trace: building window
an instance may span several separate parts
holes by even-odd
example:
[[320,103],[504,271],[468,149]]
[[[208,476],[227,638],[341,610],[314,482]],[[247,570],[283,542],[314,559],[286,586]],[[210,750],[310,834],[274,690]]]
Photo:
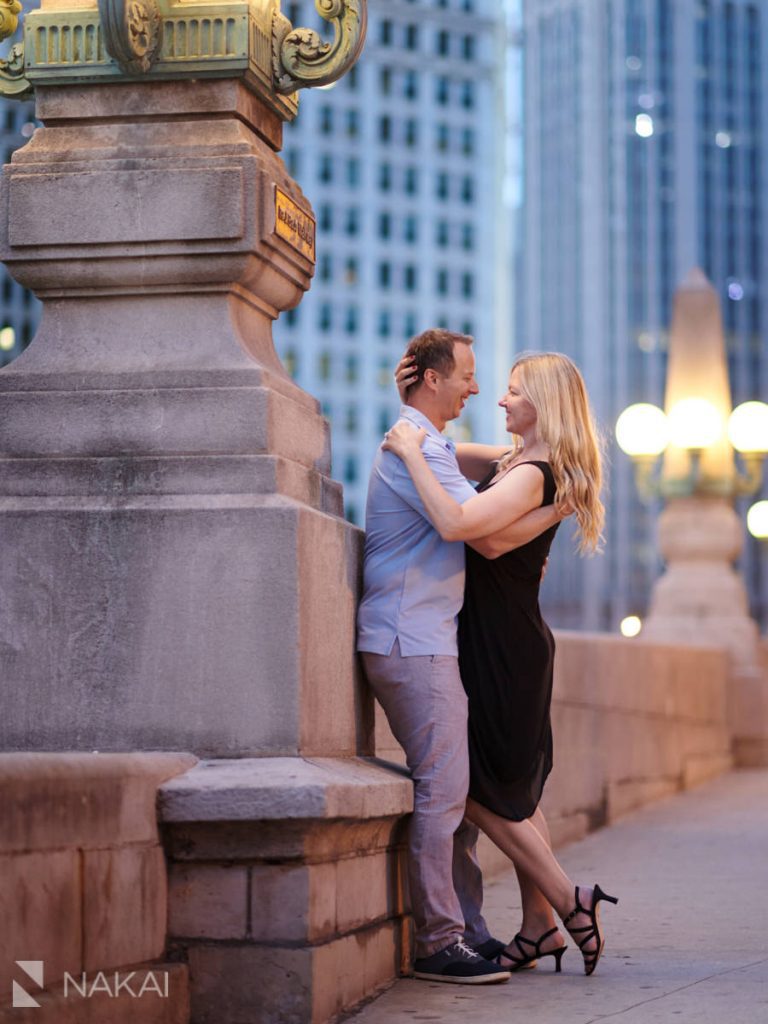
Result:
[[298,177],[300,170],[300,154],[296,149],[292,148],[286,152],[286,165],[290,175],[294,177]]
[[470,61],[475,59],[475,38],[470,35],[465,35],[462,40],[462,55],[464,59]]
[[356,236],[359,231],[360,222],[359,211],[358,207],[352,207],[347,212],[345,229],[348,236]]
[[351,306],[347,308],[345,322],[345,329],[347,333],[353,335],[357,333],[359,326],[359,314],[357,306]]
[[356,284],[358,280],[358,260],[354,257],[349,257],[346,261],[344,277],[345,284],[350,285]]
[[378,316],[377,332],[380,337],[385,338],[390,336],[391,332],[391,315],[389,310],[380,310]]
[[379,165],[378,184],[379,190],[386,192],[390,190],[392,182],[392,169],[390,163],[384,163]]
[[298,365],[296,351],[292,348],[287,348],[283,361],[283,362],[287,372],[293,378],[297,377]]
[[380,44],[386,46],[391,45],[392,41],[393,27],[392,21],[388,19],[384,19],[380,24],[379,39]]
[[392,134],[392,118],[388,115],[384,115],[379,118],[379,141],[390,141]]
[[404,187],[406,194],[411,195],[417,194],[418,190],[418,172],[417,168],[408,166],[405,170]]
[[325,282],[330,281],[333,275],[332,258],[329,253],[324,253],[320,259],[318,269],[318,275],[319,279]]
[[462,226],[462,248],[467,251],[473,251],[475,246],[474,233],[474,226],[470,223],[464,223]]
[[327,351],[320,352],[318,367],[318,375],[321,381],[327,381],[330,379],[332,370],[332,360],[331,353]]
[[359,122],[360,124],[359,112],[357,109],[353,108],[347,111],[346,122],[346,129],[348,137],[353,138],[357,138],[359,134]]
[[350,187],[355,187],[359,186],[361,177],[360,168],[360,162],[358,158],[349,158],[346,165],[347,173],[347,182]]
[[328,303],[324,303],[319,307],[318,316],[318,326],[320,330],[326,332],[330,330],[332,325],[332,306]]
[[331,134],[333,131],[333,118],[334,112],[332,107],[328,105],[323,105],[320,109],[319,115],[320,123],[320,132],[323,134]]
[[437,270],[436,279],[436,288],[437,294],[443,296],[447,295],[449,287],[449,276],[447,268],[441,268]]
[[405,124],[405,145],[412,148],[418,144],[418,123],[414,118],[409,118]]
[[405,28],[405,49],[414,50],[418,49],[419,41],[419,32],[417,24],[408,24]]
[[446,30],[441,30],[437,32],[436,41],[436,52],[438,56],[447,57],[450,52],[450,33]]
[[448,246],[449,242],[449,224],[444,220],[437,221],[436,230],[436,243],[439,247],[444,248]]
[[439,172],[436,177],[436,195],[439,200],[446,200],[449,196],[449,175],[445,172]]
[[347,356],[346,361],[346,374],[345,374],[347,382],[352,383],[357,382],[359,374],[359,361],[356,355],[352,354]]
[[469,156],[473,154],[475,149],[475,134],[473,129],[469,128],[464,128],[462,132],[462,153]]
[[333,227],[333,208],[328,204],[322,204],[319,209],[319,226],[321,231],[331,231]]
[[380,262],[378,266],[378,282],[380,287],[387,289],[391,286],[391,264],[386,261],[384,262]]
[[445,123],[439,123],[436,127],[436,146],[439,152],[446,152],[449,148],[450,133],[449,126]]
[[462,295],[466,298],[472,298],[474,293],[474,277],[472,273],[466,272],[462,274]]
[[389,95],[391,91],[392,73],[390,67],[381,67],[379,74],[379,78],[380,92],[384,95]]
[[324,183],[330,183],[333,179],[333,162],[332,157],[328,154],[322,154],[319,160],[318,176],[320,181]]
[[462,106],[466,109],[473,109],[475,105],[475,96],[474,83],[470,81],[463,82],[461,93],[461,100]]
[[345,420],[345,429],[348,434],[355,434],[358,429],[358,413],[357,406],[353,405],[349,405],[346,407]]
[[474,188],[474,180],[470,177],[466,176],[462,179],[461,192],[461,197],[463,202],[468,203],[472,203],[474,200],[475,189]]
[[389,239],[391,236],[391,216],[389,212],[383,212],[379,213],[378,230],[379,237],[383,239]]
[[448,79],[443,76],[439,76],[436,80],[436,102],[443,107],[449,103],[450,95],[450,84]]
[[403,80],[403,94],[406,99],[411,100],[418,98],[418,77],[416,71],[410,70],[405,72]]
[[405,290],[412,292],[416,290],[418,286],[418,275],[417,268],[413,265],[410,264],[405,266],[404,275]]
[[404,318],[404,335],[406,339],[409,339],[416,335],[417,331],[417,318],[415,313],[411,312],[407,312]]
[[404,240],[408,243],[415,243],[418,239],[418,222],[416,216],[410,215],[404,219]]

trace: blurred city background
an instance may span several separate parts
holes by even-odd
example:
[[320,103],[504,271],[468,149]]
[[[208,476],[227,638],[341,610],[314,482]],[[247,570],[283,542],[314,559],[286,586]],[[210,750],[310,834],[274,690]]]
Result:
[[[398,415],[392,371],[410,336],[436,324],[475,335],[480,394],[453,428],[456,438],[502,442],[503,418],[496,406],[516,351],[554,349],[571,355],[583,370],[605,436],[610,469],[605,555],[577,559],[568,528],[560,532],[543,592],[544,611],[553,627],[616,631],[627,616],[645,616],[652,585],[661,569],[654,530],[662,502],[640,503],[630,461],[616,448],[612,431],[619,413],[634,401],[662,404],[673,291],[695,266],[703,270],[720,295],[734,404],[768,396],[768,218],[768,3],[736,0],[371,0],[367,47],[357,67],[337,84],[302,94],[298,120],[285,130],[283,157],[314,207],[318,223],[318,264],[312,291],[275,325],[276,346],[291,375],[320,400],[333,428],[333,475],[344,484],[347,517],[362,526],[369,466],[382,434]],[[41,304],[3,273],[0,308],[0,365],[14,359],[33,338]],[[768,555],[748,536],[741,562],[754,617],[768,625]],[[35,126],[32,103],[1,102],[3,161],[32,135]],[[320,26],[312,2],[282,4],[293,25]]]

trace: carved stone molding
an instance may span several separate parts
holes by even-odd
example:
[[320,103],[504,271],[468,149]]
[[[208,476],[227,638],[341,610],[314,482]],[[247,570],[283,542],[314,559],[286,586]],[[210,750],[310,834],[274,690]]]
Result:
[[123,71],[131,75],[144,74],[150,70],[161,49],[163,30],[163,18],[155,0],[99,0],[99,8],[105,48],[108,54],[113,57]]

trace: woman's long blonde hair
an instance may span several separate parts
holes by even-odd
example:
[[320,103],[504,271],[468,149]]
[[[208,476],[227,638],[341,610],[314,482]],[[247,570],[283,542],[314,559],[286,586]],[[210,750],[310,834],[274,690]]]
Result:
[[[520,392],[535,408],[537,415],[537,439],[547,444],[550,450],[550,462],[556,486],[555,506],[561,506],[566,503],[574,510],[580,536],[578,548],[581,553],[593,552],[601,548],[605,511],[600,496],[602,482],[601,445],[582,376],[575,364],[565,354],[545,352],[520,355],[509,372],[517,370]],[[499,468],[520,455],[521,442],[504,458]]]

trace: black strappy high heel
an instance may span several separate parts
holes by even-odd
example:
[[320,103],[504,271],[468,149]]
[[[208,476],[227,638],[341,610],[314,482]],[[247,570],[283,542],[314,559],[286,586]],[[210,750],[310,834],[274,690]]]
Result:
[[[536,941],[528,939],[519,932],[512,940],[520,954],[520,957],[512,955],[505,950],[500,953],[496,961],[501,966],[508,966],[501,963],[501,957],[510,962],[509,970],[514,971],[530,968],[535,965],[536,961],[546,956],[553,956],[556,961],[555,973],[560,973],[562,956],[568,947],[564,945],[543,952],[539,949],[543,941],[558,931],[558,927],[554,927],[545,933]],[[530,955],[523,947],[523,943],[532,948],[534,952]]]
[[[592,907],[588,910],[582,906],[579,898],[580,887],[576,885],[575,894],[576,907],[563,920],[563,924],[575,940],[581,951],[584,959],[585,974],[589,976],[593,973],[602,954],[605,944],[599,921],[599,902],[604,901],[614,904],[618,904],[618,899],[603,892],[597,883],[593,888],[593,896]],[[590,918],[591,924],[581,927],[570,928],[568,923],[577,913],[584,913]],[[597,948],[593,950],[585,950],[584,946],[593,939],[597,940]],[[577,937],[584,932],[583,938]]]

